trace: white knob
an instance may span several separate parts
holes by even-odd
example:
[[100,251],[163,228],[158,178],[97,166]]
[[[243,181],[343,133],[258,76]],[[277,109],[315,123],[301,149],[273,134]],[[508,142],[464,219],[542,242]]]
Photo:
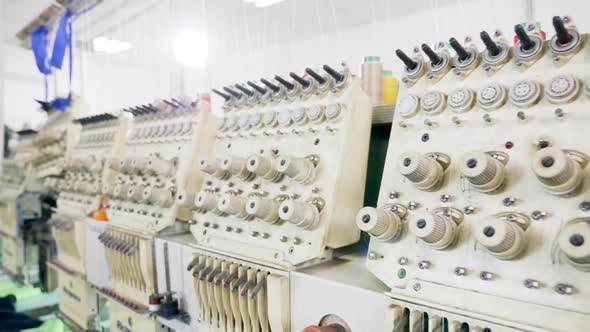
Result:
[[262,177],[267,180],[275,182],[281,179],[281,174],[277,170],[271,159],[262,156],[256,155],[252,155],[247,159],[246,164],[247,170],[257,175]]
[[188,192],[183,190],[179,192],[176,196],[176,203],[180,206],[185,208],[192,209],[195,207],[195,198],[196,198],[194,193]]
[[558,242],[561,250],[572,264],[576,267],[586,271],[590,269],[590,220],[571,222],[565,225],[559,235]]
[[435,249],[445,249],[451,246],[455,241],[457,237],[457,225],[450,217],[429,213],[416,215],[409,223],[409,231],[429,246]]
[[121,184],[116,184],[113,190],[113,196],[119,199],[124,199],[126,198],[127,190],[128,190],[127,185]]
[[175,162],[167,160],[157,157],[152,157],[147,160],[146,166],[148,170],[152,173],[159,175],[166,176],[170,176],[174,174],[175,168]]
[[228,173],[220,168],[218,161],[214,159],[210,159],[212,160],[201,160],[200,163],[200,169],[205,173],[209,174],[218,178],[222,179],[227,177]]
[[200,191],[195,198],[195,206],[200,209],[207,211],[211,211],[216,209],[217,207],[217,198],[215,194],[211,192],[205,191]]
[[228,194],[224,194],[219,198],[217,206],[218,210],[224,213],[232,215],[239,217],[244,217],[248,215],[245,209],[245,199],[241,197]]
[[131,186],[127,191],[127,198],[133,202],[140,202],[143,198],[143,192],[146,188],[143,186]]
[[89,183],[89,187],[87,189],[86,194],[90,195],[94,195],[100,193],[101,187],[100,183],[96,181],[92,181]]
[[143,201],[148,202],[157,206],[167,208],[173,205],[174,200],[172,194],[170,190],[165,188],[158,188],[150,187],[143,190]]
[[475,189],[481,192],[490,192],[495,190],[503,184],[505,177],[505,167],[503,163],[484,152],[471,152],[471,153],[464,154],[459,162],[459,168],[460,172],[469,182]]
[[364,207],[357,213],[356,220],[356,224],[359,229],[368,233],[373,237],[383,241],[387,241],[399,237],[402,231],[402,223],[399,216],[397,214],[385,209],[378,209],[371,207]]
[[101,189],[101,193],[104,195],[109,195],[107,196],[113,195],[113,193],[114,187],[108,184],[103,184]]
[[132,166],[133,158],[127,158],[119,160],[119,164],[118,168],[120,172],[127,173],[131,172],[132,170]]
[[249,198],[246,202],[246,211],[248,214],[272,224],[279,220],[278,212],[280,203],[273,199],[268,199],[255,196]]
[[491,217],[478,222],[475,231],[476,240],[487,249],[487,251],[501,259],[510,259],[514,258],[523,252],[526,246],[526,242],[524,230],[514,222],[509,221],[503,218]]
[[540,150],[534,154],[532,168],[537,178],[548,192],[557,195],[568,194],[577,188],[581,183],[583,179],[582,169],[579,163],[575,161],[563,151],[554,147],[549,147]]
[[434,189],[443,177],[444,172],[442,166],[437,161],[430,157],[418,153],[410,152],[401,154],[401,155],[398,161],[398,168],[401,174],[414,184],[418,188],[424,190],[430,190]]
[[248,179],[252,177],[252,173],[249,172],[246,166],[246,159],[235,157],[226,157],[221,163],[220,168],[224,171],[228,172],[228,173],[241,179]]
[[108,166],[109,168],[118,172],[119,172],[123,169],[121,169],[122,161],[121,159],[113,158],[108,161]]
[[313,163],[309,159],[305,158],[299,158],[288,156],[279,156],[275,162],[275,166],[278,171],[283,174],[291,178],[295,181],[300,183],[307,184],[311,183],[314,180],[315,176],[316,169]]
[[319,212],[316,206],[312,204],[305,202],[290,200],[285,200],[279,207],[279,215],[280,219],[281,219],[298,226],[306,229],[310,229],[314,227],[318,224],[319,220]]
[[134,173],[145,173],[147,169],[148,159],[149,158],[133,158],[131,161],[131,172]]

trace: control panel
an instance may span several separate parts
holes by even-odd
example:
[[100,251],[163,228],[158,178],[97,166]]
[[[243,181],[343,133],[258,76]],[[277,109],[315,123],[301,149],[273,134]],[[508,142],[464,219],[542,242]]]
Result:
[[181,204],[176,202],[176,197],[183,192],[195,192],[201,185],[203,174],[196,165],[197,161],[208,155],[215,133],[215,122],[210,110],[209,97],[203,97],[195,101],[183,98],[155,102],[154,104],[140,106],[126,110],[134,115],[134,120],[129,130],[123,156],[113,158],[107,161],[110,167],[119,173],[112,187],[105,183],[101,192],[111,197],[107,209],[111,225],[142,233],[153,234],[173,225],[177,219],[185,221],[191,219],[190,211]]
[[106,291],[107,295],[120,301],[134,310],[146,309],[150,295],[157,293],[155,282],[153,247],[154,236],[161,232],[172,232],[187,231],[189,227],[182,227],[191,217],[191,211],[176,201],[176,197],[185,192],[196,192],[203,180],[203,175],[195,163],[209,154],[215,134],[215,121],[210,111],[209,96],[203,96],[196,100],[185,98],[157,101],[152,104],[125,109],[134,116],[128,132],[123,155],[113,157],[106,162],[110,168],[118,173],[113,186],[103,182],[102,192],[110,198],[106,206],[109,219],[106,231],[99,236],[99,240],[103,243],[111,276],[110,289]]
[[290,269],[328,257],[332,249],[355,243],[359,238],[359,232],[354,226],[355,213],[362,205],[365,182],[372,114],[369,99],[361,89],[360,80],[351,74],[347,67],[336,69],[326,65],[320,70],[306,68],[304,77],[292,72],[289,79],[276,75],[273,80],[267,79],[228,86],[213,91],[224,100],[224,113],[218,122],[218,130],[212,154],[200,160],[197,166],[207,174],[204,184],[199,191],[182,201],[193,211],[191,229],[198,247],[237,258],[283,269]]
[[[409,55],[400,50],[396,52],[405,65],[404,83],[394,118],[386,164],[377,207],[364,207],[357,215],[356,225],[371,236],[367,268],[391,288],[390,296],[398,300],[444,310],[485,321],[472,326],[478,331],[583,331],[590,322],[590,288],[587,282],[590,262],[590,214],[588,160],[590,146],[584,136],[589,117],[586,108],[590,101],[587,35],[580,34],[569,17],[553,17],[555,35],[546,41],[536,24],[517,24],[514,29],[517,42],[511,47],[512,36],[496,32],[479,34],[486,48],[479,51],[469,37],[462,43],[453,38],[434,47],[423,44]],[[412,311],[407,314],[413,325],[416,314]],[[400,307],[398,314],[403,318],[404,310]]]

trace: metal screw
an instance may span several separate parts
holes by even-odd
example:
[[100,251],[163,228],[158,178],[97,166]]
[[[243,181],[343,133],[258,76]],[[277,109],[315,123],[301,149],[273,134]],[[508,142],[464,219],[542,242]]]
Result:
[[547,214],[547,212],[546,211],[542,211],[536,210],[531,213],[531,216],[533,220],[540,220],[544,219]]
[[560,118],[564,116],[564,111],[560,108],[556,108],[554,112],[556,116]]
[[555,286],[555,290],[558,294],[563,295],[572,295],[574,291],[574,287],[568,284],[560,283]]
[[426,270],[430,268],[431,264],[430,262],[426,260],[423,260],[419,262],[418,267],[423,270]]
[[251,231],[250,234],[252,237],[257,237],[259,234],[259,232],[255,231]]
[[518,219],[516,215],[512,214],[511,214],[507,216],[506,219],[507,221],[512,222],[516,222]]
[[230,232],[234,229],[230,226],[226,226],[225,229],[225,231]]
[[492,121],[491,116],[488,114],[484,114],[483,116],[483,120],[487,123],[491,123]]
[[270,235],[269,233],[263,233],[262,236],[262,238],[267,239],[271,236]]
[[415,283],[413,286],[413,288],[415,291],[419,291],[421,289],[421,285],[419,283]]
[[242,229],[240,228],[236,228],[235,231],[236,233],[240,234],[242,231]]
[[466,268],[462,267],[456,267],[454,271],[454,273],[458,276],[464,276],[468,273],[467,272]]
[[492,272],[484,271],[483,270],[480,274],[480,279],[488,281],[493,279],[494,276]]
[[522,121],[526,120],[526,116],[524,112],[523,111],[519,111],[517,114],[518,119]]
[[398,260],[398,264],[404,266],[402,265],[406,265],[408,263],[408,259],[405,257],[400,257]]
[[280,237],[280,241],[283,242],[287,242],[288,238],[287,236],[283,235]]
[[461,124],[461,120],[456,116],[452,117],[451,121],[456,125],[460,125]]
[[[389,199],[397,199],[399,197],[399,193],[395,191],[391,191],[389,194]],[[589,207],[590,209],[590,206]]]
[[312,193],[316,194],[320,192],[320,188],[316,187],[313,187],[312,189]]
[[368,259],[371,260],[375,260],[383,258],[383,256],[379,254],[374,251],[370,251],[368,254]]
[[469,215],[475,212],[475,207],[471,206],[465,206],[463,210],[465,214]]
[[301,239],[300,239],[296,237],[294,237],[292,243],[293,241],[293,244],[297,245],[301,243]]
[[524,282],[524,286],[527,288],[531,289],[535,289],[540,288],[540,282],[534,279],[526,279]]
[[509,207],[514,205],[516,201],[516,198],[512,197],[505,197],[502,202],[504,206]]
[[413,210],[414,210],[418,207],[418,203],[413,201],[410,201],[408,204],[408,209]]
[[584,201],[579,204],[579,209],[582,211],[590,211],[590,201]]
[[450,199],[450,195],[446,194],[444,194],[440,196],[440,201],[444,203],[448,202]]

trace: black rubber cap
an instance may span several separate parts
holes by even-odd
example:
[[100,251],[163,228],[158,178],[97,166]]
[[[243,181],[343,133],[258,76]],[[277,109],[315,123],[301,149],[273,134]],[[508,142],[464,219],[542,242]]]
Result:
[[408,56],[400,49],[397,49],[395,52],[397,56],[405,65],[408,70],[413,70],[418,66],[418,62],[417,62],[413,60]]
[[554,16],[552,20],[552,23],[556,32],[557,40],[559,44],[564,45],[568,44],[572,39],[572,37],[567,29],[564,24],[562,19],[558,16]]
[[535,44],[525,31],[522,25],[519,24],[514,26],[515,34],[517,35],[521,45],[521,49],[525,51],[528,51],[532,49],[535,45]]
[[426,44],[422,44],[421,47],[424,52],[428,57],[433,65],[438,65],[443,61],[441,57],[433,50]]
[[494,42],[486,31],[482,31],[480,34],[480,37],[485,45],[490,55],[495,56],[497,56],[501,51],[501,50],[495,42]]

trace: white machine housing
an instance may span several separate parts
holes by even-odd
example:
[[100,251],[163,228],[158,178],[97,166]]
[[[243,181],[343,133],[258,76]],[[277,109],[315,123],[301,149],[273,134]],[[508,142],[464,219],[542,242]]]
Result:
[[109,220],[106,230],[99,238],[104,246],[111,277],[109,288],[106,292],[109,297],[123,301],[129,306],[141,311],[147,307],[149,296],[156,292],[153,246],[154,236],[160,232],[179,232],[187,230],[186,221],[191,218],[190,211],[175,201],[176,195],[181,192],[195,192],[201,185],[203,174],[196,165],[196,161],[209,154],[215,134],[214,118],[210,111],[209,96],[202,96],[194,101],[184,98],[155,102],[154,105],[142,106],[126,110],[134,114],[134,120],[129,129],[123,157],[110,159],[110,167],[119,172],[114,187],[103,186],[103,193],[110,197],[107,209]]
[[[352,75],[346,67],[334,77],[322,72],[323,84],[309,77],[304,79],[309,85],[305,87],[296,81],[266,81],[267,86],[262,88],[260,83],[247,82],[253,89],[239,85],[223,88],[233,94],[225,95],[224,113],[218,122],[218,130],[212,154],[201,161],[201,168],[208,173],[200,192],[196,194],[191,229],[198,247],[219,254],[276,268],[289,270],[329,258],[332,249],[355,243],[359,237],[359,231],[353,225],[355,212],[362,206],[372,117],[370,99],[361,89],[360,79]],[[294,87],[290,91],[285,85]]]
[[[523,27],[534,43],[526,52],[521,50],[522,42],[509,48],[498,31],[493,38],[506,58],[490,59],[489,51],[472,53],[474,63],[464,66],[455,62],[455,68],[435,69],[416,55],[414,59],[422,66],[431,68],[420,73],[407,71],[394,119],[377,209],[380,217],[368,231],[372,236],[367,262],[367,268],[392,289],[389,294],[402,309],[408,306],[413,312],[441,315],[435,310],[445,310],[447,316],[458,315],[475,331],[583,331],[590,323],[590,290],[588,268],[590,218],[588,196],[590,185],[587,165],[590,144],[584,135],[588,125],[590,50],[587,43],[588,37],[577,32],[567,16],[563,21],[573,44],[556,44],[557,37],[543,42],[536,24],[527,24]],[[378,240],[379,235],[400,223],[404,230],[399,237]],[[357,216],[357,224],[362,225],[375,221],[366,210]],[[449,55],[443,44],[436,52],[442,57]],[[448,330],[456,331],[463,327],[457,326]]]
[[121,157],[126,139],[128,118],[124,117],[118,117],[108,113],[105,113],[77,119],[74,121],[82,126],[79,137],[72,149],[72,156],[65,168],[64,179],[58,180],[55,186],[59,193],[56,211],[52,217],[53,231],[57,247],[57,261],[66,268],[81,275],[85,275],[85,268],[84,263],[86,247],[85,239],[86,235],[86,218],[95,210],[99,209],[102,186],[113,186],[117,173],[107,166],[107,161]]

